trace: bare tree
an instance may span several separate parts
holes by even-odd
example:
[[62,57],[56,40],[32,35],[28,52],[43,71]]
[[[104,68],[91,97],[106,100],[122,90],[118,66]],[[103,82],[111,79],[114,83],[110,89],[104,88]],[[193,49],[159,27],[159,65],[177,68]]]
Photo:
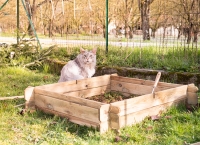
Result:
[[141,24],[143,35],[143,40],[150,40],[150,35],[149,30],[150,26],[149,24],[150,8],[150,4],[155,0],[138,0],[139,9],[141,13]]
[[[103,1],[99,2],[101,1],[95,0],[97,1],[93,2],[94,7],[93,8],[93,13],[94,15],[92,16],[95,22],[96,27],[98,27],[99,26],[102,30],[102,35],[105,39],[106,35],[106,25],[105,20],[106,16],[105,7],[105,2]],[[110,8],[109,9],[108,23],[110,23],[112,19],[112,12]],[[109,1],[109,6],[111,2],[112,1]]]
[[[3,7],[2,8],[0,11],[0,28],[2,32],[9,32],[9,33],[11,32],[12,34],[14,28],[15,30],[16,28],[16,23],[17,25],[16,19],[17,18],[13,17],[16,13],[16,8],[15,3],[12,2],[12,1],[8,1],[10,2],[8,3]],[[1,1],[0,4],[1,2],[0,6],[2,6],[2,4],[6,1]]]
[[128,38],[130,33],[129,34],[130,29],[129,25],[131,18],[131,13],[133,10],[133,8],[134,0],[124,0],[125,11],[124,15],[125,14],[124,18],[125,28],[125,37]]
[[[29,0],[25,0],[26,9],[28,14],[28,16],[32,22],[33,26],[34,25],[36,16],[36,11],[37,7],[36,6],[36,0],[33,0],[31,5],[31,1]],[[28,28],[28,34],[29,36],[33,36],[34,34],[32,27],[30,22],[29,21]]]
[[151,8],[150,27],[152,31],[151,34],[152,37],[155,38],[155,34],[157,29],[161,27],[162,27],[163,23],[163,17],[162,13],[163,15],[163,9],[164,11],[163,6],[163,2],[164,2],[166,1],[159,0],[155,0],[153,4],[152,2]]
[[199,11],[200,1],[198,0],[173,0],[170,2],[172,2],[175,9],[174,8],[175,14],[175,16],[181,17],[180,26],[180,32],[186,36],[188,45],[190,43],[193,37],[193,42],[197,42],[197,37],[199,30],[200,23],[199,18]]

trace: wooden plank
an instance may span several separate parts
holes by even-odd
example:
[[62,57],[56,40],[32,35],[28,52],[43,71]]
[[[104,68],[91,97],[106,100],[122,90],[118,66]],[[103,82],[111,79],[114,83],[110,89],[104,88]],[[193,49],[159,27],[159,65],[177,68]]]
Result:
[[28,109],[35,109],[35,104],[34,91],[34,87],[29,86],[29,87],[26,88],[24,92],[24,97],[26,101],[25,104],[25,108]]
[[[149,94],[152,92],[153,86],[149,86],[137,84],[128,83],[124,82],[122,82],[111,80],[111,90],[116,91],[122,92],[124,93],[128,93],[140,95]],[[163,90],[166,90],[162,88],[157,88],[156,87],[155,92]]]
[[87,120],[92,120],[90,121],[95,122],[99,123],[99,110],[97,109],[86,106],[85,106],[78,104],[65,101],[53,98],[43,95],[35,94],[35,105],[39,107],[45,108],[50,110],[54,110],[58,112],[60,112],[64,114],[76,117]]
[[104,121],[110,120],[109,119],[109,114],[110,104],[105,104],[107,105],[102,105],[100,109],[99,110],[99,120],[103,122]]
[[[146,103],[146,107],[145,105],[141,106],[139,104],[135,104],[134,107],[125,109],[126,110],[121,110],[118,114],[118,115],[122,115],[129,114],[142,110],[149,107],[156,106],[155,104],[154,106],[154,102],[152,106],[151,106],[147,104]],[[184,96],[180,96],[178,99],[178,100],[181,99],[185,99],[186,101],[187,95],[182,95]]]
[[83,119],[68,115],[64,114],[65,113],[58,112],[54,110],[50,110],[42,107],[36,106],[38,109],[44,111],[44,112],[60,116],[60,117],[67,118],[69,121],[80,125],[85,126],[91,127],[98,128],[101,134],[107,132],[109,130],[110,126],[110,125],[109,121],[101,122],[100,123],[92,122],[93,121]]
[[27,87],[24,91],[24,97],[26,101],[30,101],[34,100],[34,87],[28,86],[30,87]]
[[158,72],[156,76],[155,81],[153,86],[152,93],[156,92],[155,91],[155,87],[156,88],[161,76],[161,72]]
[[200,145],[200,142],[198,142],[190,144],[191,145]]
[[0,100],[4,100],[17,99],[24,98],[24,96],[13,96],[11,97],[0,97]]
[[49,110],[49,109],[38,106],[35,107],[38,108],[40,110],[45,111],[43,112],[48,113],[60,116],[61,117],[67,118],[69,121],[77,124],[85,126],[83,125],[85,125],[89,127],[91,126],[94,127],[99,127],[99,123],[93,122],[92,121],[79,118],[69,115],[67,115],[64,113],[58,112],[54,110]]
[[181,98],[185,97],[186,94],[187,96],[187,85],[183,85],[178,87],[170,89],[157,92],[153,93],[155,94],[150,94],[144,95],[137,97],[121,101],[112,103],[110,105],[110,112],[115,113],[117,114],[122,112],[122,114],[128,110],[128,109],[132,108],[133,111],[136,112],[144,109],[147,108],[154,106],[160,105],[165,103],[174,101]]
[[[123,82],[137,84],[141,85],[152,86],[154,85],[154,81],[141,79],[133,78],[118,76],[111,75],[111,78],[109,79],[121,82]],[[159,82],[157,86],[159,88],[164,88],[166,89],[176,87],[181,86],[180,84],[176,84],[163,82]]]
[[106,122],[101,122],[99,126],[100,135],[101,134],[107,132],[110,128],[110,122],[108,121],[104,121]]
[[185,102],[185,98],[183,98],[172,102],[170,102],[163,104],[159,105],[149,108],[139,111],[129,114],[121,116],[117,114],[111,113],[110,114],[110,127],[113,129],[120,129],[120,128],[125,126],[130,125],[141,122],[142,121],[147,117],[149,116],[158,115],[160,114],[171,106],[174,105],[176,105],[180,103],[184,103]]
[[13,106],[15,107],[20,107],[25,105],[25,103],[17,105]]
[[110,85],[108,86],[104,86],[96,88],[94,88],[83,90],[76,91],[72,92],[64,93],[64,95],[69,96],[79,97],[84,98],[90,97],[98,95],[105,94],[106,92],[110,92]]
[[189,84],[188,86],[188,90],[186,91],[190,92],[195,93],[199,90],[198,87],[197,87],[193,84]]
[[64,82],[52,84],[41,86],[35,87],[37,88],[45,90],[48,90],[59,93],[65,93],[72,92],[80,90],[84,90],[85,89],[98,87],[103,86],[109,86],[110,84],[110,75],[103,75],[105,76],[94,77],[86,79],[79,80],[73,81]]
[[102,105],[105,105],[105,103],[103,103],[91,100],[78,97],[66,96],[66,95],[54,92],[40,89],[39,88],[35,88],[35,94],[37,94],[46,95],[46,96],[62,100],[65,101],[63,100],[70,102],[86,106],[99,109]]

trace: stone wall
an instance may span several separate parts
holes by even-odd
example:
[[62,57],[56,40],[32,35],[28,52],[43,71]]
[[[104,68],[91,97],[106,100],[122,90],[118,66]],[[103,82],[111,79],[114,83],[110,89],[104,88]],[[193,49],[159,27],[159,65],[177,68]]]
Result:
[[[140,69],[134,68],[116,67],[109,67],[103,66],[99,66],[96,68],[96,72],[94,76],[98,76],[107,74],[111,74],[116,73],[121,76],[138,78],[140,79],[155,80],[156,74],[157,76],[158,71],[161,71],[161,76],[160,81],[171,83],[186,84],[194,83],[199,89],[200,87],[200,73],[196,73],[178,72],[168,72],[161,70]],[[66,62],[57,61],[53,60],[48,60],[44,63],[48,63],[50,67],[50,72],[59,75],[62,68],[66,63]]]

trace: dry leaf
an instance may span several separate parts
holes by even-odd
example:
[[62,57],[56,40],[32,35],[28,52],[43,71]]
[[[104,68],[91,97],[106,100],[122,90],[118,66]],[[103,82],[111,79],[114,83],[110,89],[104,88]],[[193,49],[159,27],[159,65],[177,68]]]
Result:
[[165,116],[166,119],[171,119],[173,117],[171,116]]
[[122,139],[120,136],[116,136],[114,140],[115,142],[119,142],[123,140]]

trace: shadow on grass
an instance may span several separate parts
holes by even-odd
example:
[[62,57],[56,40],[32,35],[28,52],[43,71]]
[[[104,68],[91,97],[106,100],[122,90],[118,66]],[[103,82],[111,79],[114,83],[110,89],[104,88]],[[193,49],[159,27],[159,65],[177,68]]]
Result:
[[66,132],[68,132],[72,134],[76,134],[78,136],[82,138],[88,137],[88,135],[92,133],[93,134],[99,133],[98,129],[96,129],[92,127],[82,126],[71,122],[66,118],[54,115],[55,114],[46,113],[40,110],[36,109],[35,111],[25,110],[25,106],[15,107],[18,105],[26,103],[24,99],[14,99],[16,100],[12,100],[0,101],[0,111],[9,114],[14,114],[10,116],[10,118],[15,117],[22,122],[24,122],[28,125],[41,124],[45,125],[46,128],[48,128],[48,130],[55,131],[60,130]]
[[98,132],[98,130],[92,127],[82,126],[71,122],[66,118],[55,115],[48,113],[43,112],[40,110],[36,109],[36,111],[32,113],[29,112],[28,115],[30,117],[36,118],[42,120],[47,120],[50,122],[47,125],[47,127],[51,130],[57,130],[58,127],[64,131],[68,132],[72,134],[75,134],[80,137],[83,138],[87,137],[90,134],[88,133],[93,133]]

